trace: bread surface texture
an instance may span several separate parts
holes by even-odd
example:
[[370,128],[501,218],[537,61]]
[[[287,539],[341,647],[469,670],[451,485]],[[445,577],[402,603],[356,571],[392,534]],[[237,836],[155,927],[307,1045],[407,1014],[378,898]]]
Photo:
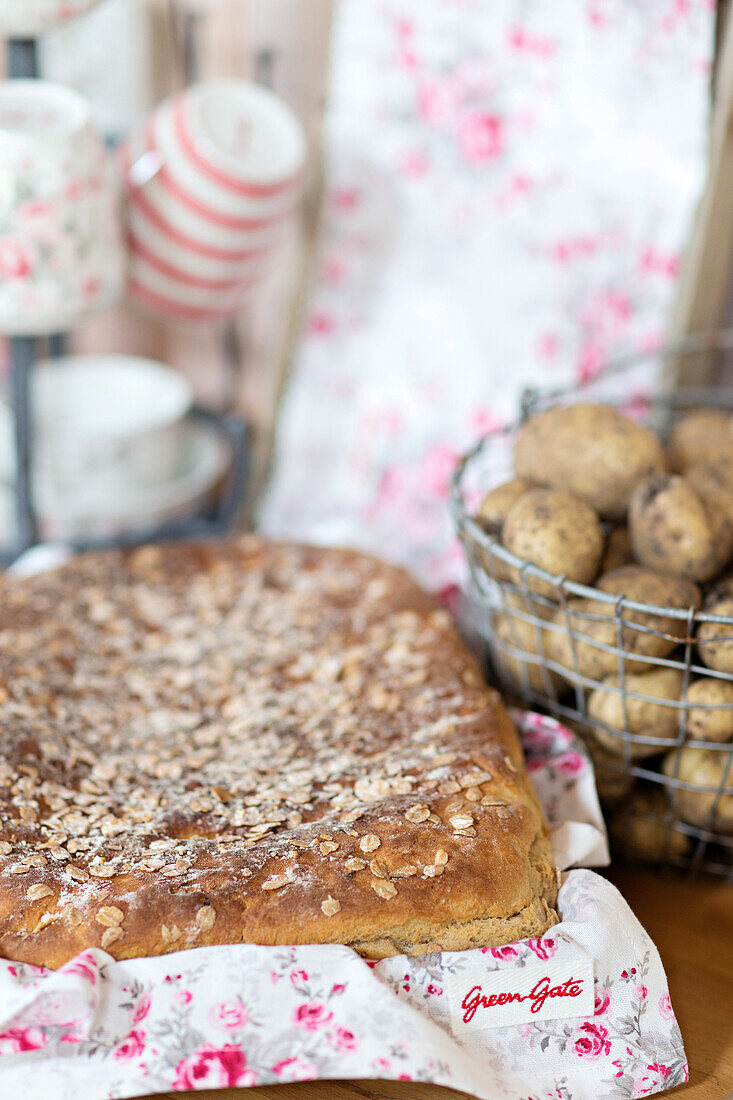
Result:
[[516,732],[497,693],[489,689],[446,613],[402,571],[361,553],[284,544],[249,536],[218,543],[194,543],[83,555],[59,570],[26,580],[0,579],[0,955],[56,968],[85,948],[100,947],[119,960],[213,944],[346,943],[368,957],[495,945],[542,933],[556,921],[556,875],[544,820],[527,778]]

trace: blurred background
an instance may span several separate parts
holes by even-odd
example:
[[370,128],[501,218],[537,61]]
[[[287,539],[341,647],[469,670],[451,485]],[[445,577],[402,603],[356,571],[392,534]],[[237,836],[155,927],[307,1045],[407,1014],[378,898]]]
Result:
[[[463,454],[492,458],[522,413],[583,392],[669,429],[669,410],[648,416],[683,387],[706,385],[705,402],[733,410],[730,266],[733,258],[733,22],[727,0],[0,0],[0,566],[36,570],[80,549],[255,528],[271,536],[356,546],[405,565],[454,612],[465,611],[466,559],[450,510],[451,481]],[[590,722],[584,689],[599,686],[588,676],[548,676],[542,639],[548,608],[538,608],[494,570],[493,603],[474,616],[474,640],[494,649],[494,674],[514,700],[557,716],[585,739],[618,850],[655,864],[733,876],[733,702],[695,708],[726,726],[708,748],[686,745],[687,688],[657,700],[665,714],[683,715],[666,741],[674,775],[659,755],[632,757],[636,732],[621,718]],[[723,1078],[709,1037],[719,1030],[729,898],[698,885],[666,890],[658,878],[622,881],[646,923],[664,938],[665,961],[684,973],[693,1028],[717,1093]],[[507,447],[483,466],[464,503],[463,540],[480,575],[488,537],[472,522],[481,494],[508,475]],[[658,661],[677,670],[685,685],[733,680],[733,671],[695,665],[694,620]],[[508,606],[524,634],[500,637]],[[693,810],[680,808],[678,789],[692,792]],[[655,702],[655,687],[630,698]],[[620,372],[610,369],[628,354],[636,357]]]
[[[249,428],[245,476],[236,485],[238,519],[275,534],[361,545],[406,562],[433,588],[449,593],[461,575],[460,554],[447,514],[448,481],[458,455],[480,434],[515,415],[523,388],[592,379],[621,351],[652,349],[675,335],[718,327],[725,318],[731,230],[728,131],[730,96],[724,8],[710,0],[556,0],[265,0],[100,0],[60,6],[53,0],[32,0],[43,9],[33,47],[37,74],[81,93],[125,187],[127,233],[136,194],[118,154],[127,144],[132,162],[141,160],[134,140],[166,97],[211,78],[234,77],[268,86],[299,119],[307,141],[299,204],[283,229],[273,261],[238,300],[222,299],[223,319],[190,318],[129,301],[122,288],[108,308],[81,313],[55,342],[55,351],[143,356],[173,367],[191,384],[195,400],[216,411],[232,410]],[[77,542],[154,528],[155,510],[97,522],[92,496],[79,525],[37,521],[35,536]],[[0,239],[0,293],[33,278],[21,248],[27,227],[8,197]],[[21,72],[30,45],[26,27],[12,26],[14,0],[3,19]],[[73,512],[74,484],[55,502],[44,497],[54,521]],[[630,398],[641,400],[657,376],[649,365],[635,374]],[[8,545],[16,545],[7,462],[5,508],[0,507]],[[43,359],[50,332],[42,332],[25,358]],[[12,340],[4,344],[2,370],[10,396]],[[150,248],[150,241],[132,228],[133,244]],[[80,400],[94,409],[95,396],[87,386]],[[707,361],[697,368],[706,375],[721,365]]]

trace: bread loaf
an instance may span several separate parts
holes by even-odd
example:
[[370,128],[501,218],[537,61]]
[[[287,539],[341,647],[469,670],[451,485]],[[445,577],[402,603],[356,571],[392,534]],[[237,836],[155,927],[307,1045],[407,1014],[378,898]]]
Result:
[[246,537],[218,544],[185,544],[82,556],[56,572],[25,580],[0,579],[0,953],[7,958],[56,967],[86,947],[101,947],[119,960],[210,944],[345,943],[368,957],[497,944],[542,933],[555,922],[556,876],[543,818],[525,773],[517,735],[497,693],[489,689],[445,613],[400,570],[356,552],[301,547]]

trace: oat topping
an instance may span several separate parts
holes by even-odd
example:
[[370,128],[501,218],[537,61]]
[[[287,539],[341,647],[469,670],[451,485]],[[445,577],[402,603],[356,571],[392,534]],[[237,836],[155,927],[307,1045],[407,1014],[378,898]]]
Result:
[[169,928],[166,924],[161,925],[161,938],[166,945],[174,942],[180,938],[181,932],[179,928],[175,925]]
[[101,944],[103,948],[107,948],[116,941],[122,938],[124,934],[122,928],[116,925],[106,927],[101,939]]
[[341,903],[330,895],[328,895],[326,899],[321,904],[321,911],[328,917],[336,915],[341,909]]
[[43,884],[35,884],[29,888],[26,894],[27,897],[32,900],[38,900],[48,896],[52,896],[53,892],[49,887]]
[[276,874],[267,878],[262,885],[262,889],[267,891],[272,890],[277,890],[285,886],[290,880],[290,876],[287,874]]
[[213,928],[216,920],[216,912],[213,906],[202,906],[196,913],[195,920],[196,925],[202,930],[207,931]]
[[484,820],[523,812],[481,786],[498,778],[516,790],[516,768],[501,746],[484,738],[487,693],[457,642],[448,617],[413,589],[399,572],[357,553],[307,550],[247,537],[211,549],[181,545],[82,557],[57,572],[22,581],[0,577],[0,873],[33,878],[16,884],[28,903],[55,897],[55,912],[32,916],[36,930],[59,918],[73,928],[87,920],[104,948],[129,940],[136,916],[135,895],[140,883],[154,885],[162,898],[192,899],[190,909],[144,913],[164,944],[185,946],[227,919],[208,901],[206,882],[216,868],[233,867],[232,889],[258,895],[260,905],[278,907],[287,893],[317,882],[318,867],[328,864],[332,894],[322,889],[310,899],[328,918],[348,909],[355,887],[389,902],[399,894],[393,879],[414,886],[452,870]]
[[118,907],[112,906],[106,906],[99,909],[96,914],[96,921],[101,924],[108,927],[115,927],[120,925],[124,918],[124,914]]
[[405,819],[414,824],[418,824],[427,820],[430,816],[430,811],[428,807],[423,804],[418,803],[413,806],[408,808],[405,812]]
[[378,880],[371,882],[372,888],[378,896],[386,900],[390,900],[397,895],[397,888],[391,881],[378,879]]

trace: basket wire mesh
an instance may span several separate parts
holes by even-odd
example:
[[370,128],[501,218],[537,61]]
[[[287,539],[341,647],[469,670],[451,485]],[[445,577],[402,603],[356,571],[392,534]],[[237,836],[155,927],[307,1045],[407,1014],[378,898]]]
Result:
[[[469,607],[472,627],[485,641],[494,678],[504,690],[528,706],[549,713],[581,734],[592,754],[601,798],[611,809],[610,828],[616,849],[626,856],[684,868],[693,873],[705,870],[733,880],[733,743],[701,739],[690,725],[690,711],[728,714],[733,735],[733,703],[690,703],[687,698],[689,685],[700,679],[733,684],[733,673],[709,668],[697,635],[702,623],[718,623],[715,643],[733,642],[733,618],[695,609],[647,604],[553,575],[503,547],[498,532],[485,529],[473,517],[485,492],[511,478],[512,444],[518,428],[528,415],[562,402],[600,399],[591,385],[568,394],[563,391],[526,396],[518,423],[485,435],[462,459],[453,478],[451,508],[470,568]],[[679,414],[692,407],[713,406],[733,409],[733,391],[690,388],[651,397],[640,418],[664,437]],[[634,356],[602,376],[602,399],[629,411],[624,378],[646,358]],[[705,350],[733,347],[733,333],[724,333],[713,342],[697,337],[662,354],[668,361]],[[640,673],[664,671],[676,687],[669,697],[638,681]],[[642,708],[655,707],[656,723],[639,721]],[[608,397],[616,383],[616,399]]]

